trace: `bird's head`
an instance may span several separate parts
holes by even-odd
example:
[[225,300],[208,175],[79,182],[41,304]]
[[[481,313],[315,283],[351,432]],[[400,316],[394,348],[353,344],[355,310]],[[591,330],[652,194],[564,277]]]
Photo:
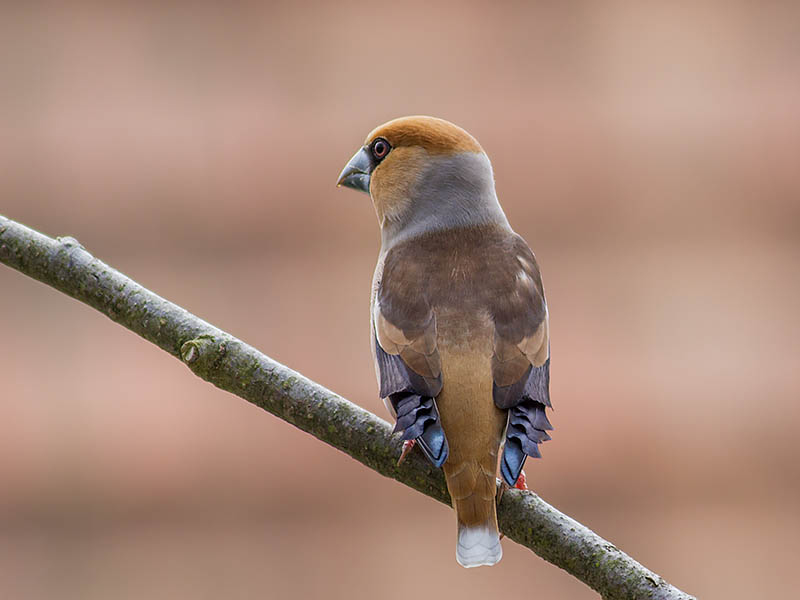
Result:
[[386,242],[399,237],[405,238],[434,230],[492,222],[508,225],[496,198],[491,164],[477,140],[463,129],[445,120],[426,116],[411,116],[392,120],[374,129],[340,174],[337,184],[370,193]]

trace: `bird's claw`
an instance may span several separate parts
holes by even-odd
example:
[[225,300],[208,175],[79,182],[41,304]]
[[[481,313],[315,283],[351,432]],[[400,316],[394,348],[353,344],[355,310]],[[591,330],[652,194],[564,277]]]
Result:
[[416,440],[412,439],[413,440],[408,440],[404,441],[400,457],[399,457],[397,462],[397,466],[399,466],[403,463],[407,456],[416,444]]
[[503,480],[501,478],[500,483],[499,490],[497,496],[497,503],[499,504],[501,501],[505,491],[509,488],[508,484]]

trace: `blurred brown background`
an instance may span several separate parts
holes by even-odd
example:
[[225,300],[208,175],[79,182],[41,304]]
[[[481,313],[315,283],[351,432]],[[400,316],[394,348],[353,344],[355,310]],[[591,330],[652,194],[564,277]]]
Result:
[[[515,228],[529,240],[543,269],[552,319],[554,439],[526,470],[532,489],[686,591],[705,598],[792,597],[799,556],[800,296],[800,11],[796,3],[702,3],[394,4],[354,2],[291,6],[5,5],[0,8],[0,213],[53,235],[73,235],[98,256],[150,288],[383,417],[368,347],[368,290],[378,247],[377,225],[368,197],[334,187],[337,174],[370,129],[391,117],[419,113],[447,117],[476,135],[494,162],[499,196]],[[6,268],[0,268],[0,594],[2,598],[481,598],[517,595],[582,599],[597,596],[565,573],[508,541],[499,567],[464,571],[454,561],[455,524],[449,509],[381,477],[287,424],[193,377],[180,363],[92,310]]]

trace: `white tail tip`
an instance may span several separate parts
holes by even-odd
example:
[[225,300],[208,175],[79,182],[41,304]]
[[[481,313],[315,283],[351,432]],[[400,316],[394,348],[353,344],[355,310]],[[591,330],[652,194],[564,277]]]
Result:
[[502,557],[502,549],[498,533],[494,528],[484,525],[469,527],[459,524],[456,558],[458,563],[464,567],[468,568],[482,566],[491,566],[497,563]]

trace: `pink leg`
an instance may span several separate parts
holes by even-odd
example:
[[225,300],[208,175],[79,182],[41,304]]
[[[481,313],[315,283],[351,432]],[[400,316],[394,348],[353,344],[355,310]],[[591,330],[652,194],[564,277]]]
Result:
[[416,440],[408,440],[404,441],[401,454],[397,462],[398,466],[403,463],[406,457],[416,444]]

